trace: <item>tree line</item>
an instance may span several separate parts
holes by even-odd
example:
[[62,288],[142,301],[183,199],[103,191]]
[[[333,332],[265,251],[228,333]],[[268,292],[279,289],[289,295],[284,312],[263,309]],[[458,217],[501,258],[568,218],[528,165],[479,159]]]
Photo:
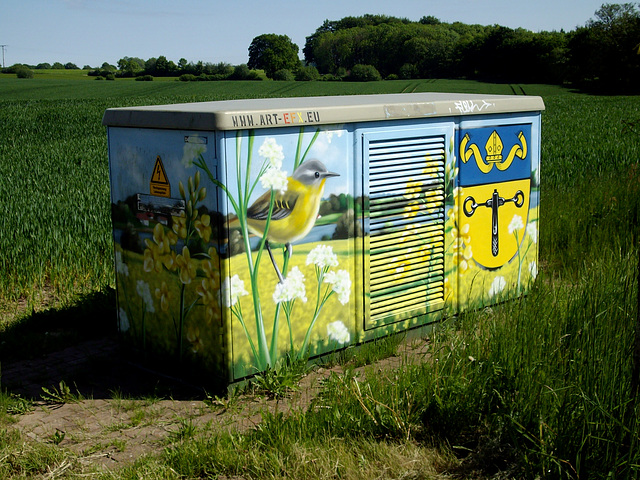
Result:
[[485,26],[464,24],[459,22],[445,23],[432,16],[426,16],[415,22],[404,19],[375,15],[344,18],[338,21],[325,21],[306,41],[303,51],[306,64],[315,66],[321,74],[342,75],[358,65],[373,66],[383,78],[467,78],[494,82],[570,84],[584,88],[614,89],[618,91],[637,90],[637,73],[640,66],[640,11],[635,3],[603,4],[595,13],[595,17],[573,31],[534,32],[521,28],[513,29],[498,25]]
[[[494,82],[568,84],[581,88],[623,93],[638,91],[636,79],[640,64],[640,8],[635,3],[607,4],[601,6],[586,24],[571,31],[534,32],[521,28],[514,29],[498,25],[471,25],[458,22],[446,23],[432,16],[424,16],[418,21],[382,15],[349,16],[336,21],[327,20],[308,37],[302,50],[304,61],[299,59],[299,48],[287,35],[265,34],[255,37],[248,48],[249,59],[247,64],[234,66],[223,62],[217,63],[189,62],[182,57],[177,64],[163,56],[146,60],[135,57],[122,57],[116,66],[105,63],[99,68],[83,67],[91,75],[100,78],[135,77],[140,80],[161,76],[174,76],[186,81],[203,80],[258,80],[262,78],[256,70],[262,70],[267,78],[278,80],[343,80],[366,81],[385,79],[439,78],[463,78]],[[72,63],[40,64],[34,68],[78,68]],[[16,72],[15,65],[4,71]]]

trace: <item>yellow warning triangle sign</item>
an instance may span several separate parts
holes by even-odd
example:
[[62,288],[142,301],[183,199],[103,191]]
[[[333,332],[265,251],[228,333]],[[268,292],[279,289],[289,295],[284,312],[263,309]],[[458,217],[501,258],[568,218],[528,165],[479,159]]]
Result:
[[160,156],[157,156],[153,171],[150,182],[150,194],[152,195],[170,198],[170,185]]

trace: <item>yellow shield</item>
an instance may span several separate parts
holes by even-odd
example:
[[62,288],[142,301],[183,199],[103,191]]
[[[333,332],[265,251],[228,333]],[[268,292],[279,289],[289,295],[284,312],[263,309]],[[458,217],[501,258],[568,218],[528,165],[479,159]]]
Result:
[[[524,179],[492,184],[464,187],[462,194],[458,198],[461,203],[458,209],[458,222],[465,234],[463,241],[471,246],[473,260],[481,267],[488,269],[496,269],[510,262],[517,254],[518,248],[524,237],[528,218],[530,197],[530,179]],[[492,207],[493,192],[497,192],[497,208]],[[494,232],[494,219],[496,223],[496,228]]]

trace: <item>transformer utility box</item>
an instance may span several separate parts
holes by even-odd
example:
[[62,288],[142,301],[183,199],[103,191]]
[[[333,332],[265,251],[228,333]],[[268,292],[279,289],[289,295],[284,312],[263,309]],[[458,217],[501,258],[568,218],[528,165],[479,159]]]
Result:
[[243,100],[107,109],[102,123],[108,127],[109,156],[119,329],[137,345],[148,352],[198,368],[225,384],[275,366],[283,357],[310,358],[396,332],[420,327],[467,309],[479,308],[524,294],[537,276],[540,167],[540,116],[545,107],[540,97],[420,93],[406,94]]

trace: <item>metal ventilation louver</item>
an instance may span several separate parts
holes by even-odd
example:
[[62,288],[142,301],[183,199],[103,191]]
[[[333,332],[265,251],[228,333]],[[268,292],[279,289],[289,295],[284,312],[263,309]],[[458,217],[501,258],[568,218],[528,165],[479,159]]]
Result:
[[426,137],[373,141],[369,143],[369,174],[370,250],[369,267],[370,319],[375,323],[380,323],[386,317],[416,310],[427,311],[436,304],[444,301],[444,229],[445,195],[445,136]]

